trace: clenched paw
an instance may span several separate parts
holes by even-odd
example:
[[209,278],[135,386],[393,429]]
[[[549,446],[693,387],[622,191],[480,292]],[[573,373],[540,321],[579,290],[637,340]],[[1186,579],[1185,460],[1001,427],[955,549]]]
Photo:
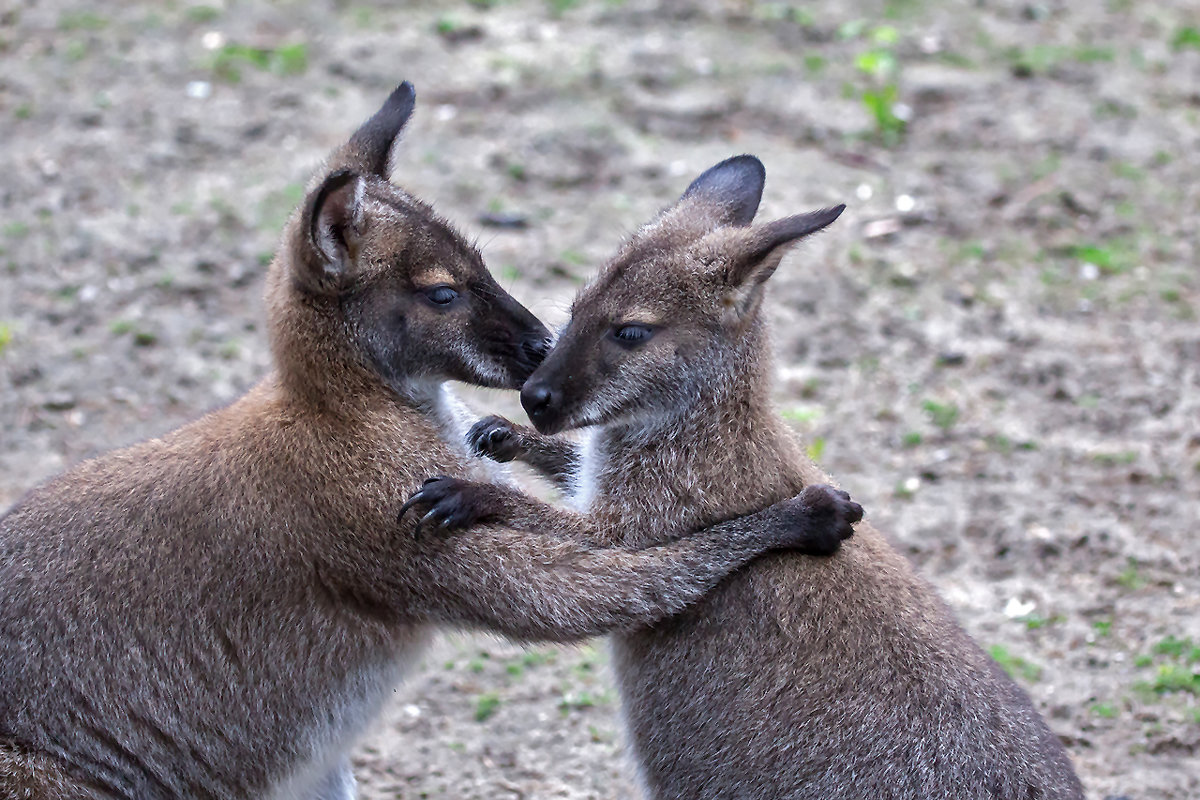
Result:
[[809,517],[806,534],[797,549],[811,555],[831,555],[839,549],[842,541],[854,535],[853,524],[863,519],[863,507],[852,500],[847,492],[824,484],[806,486],[797,499]]
[[426,480],[420,489],[403,504],[398,515],[399,522],[410,509],[420,506],[429,508],[419,520],[414,530],[414,536],[419,536],[425,523],[430,523],[442,529],[451,530],[469,527],[489,516],[491,512],[487,485],[445,476],[437,476]]
[[516,425],[505,418],[493,415],[481,419],[472,426],[467,435],[467,444],[472,452],[499,462],[510,462],[520,454]]

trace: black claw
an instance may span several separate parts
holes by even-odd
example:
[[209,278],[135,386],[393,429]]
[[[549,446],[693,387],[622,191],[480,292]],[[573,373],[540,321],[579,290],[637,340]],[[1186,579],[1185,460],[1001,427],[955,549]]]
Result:
[[423,502],[423,493],[420,491],[411,496],[401,507],[398,513],[397,520],[398,522],[402,520],[407,511],[413,507]]

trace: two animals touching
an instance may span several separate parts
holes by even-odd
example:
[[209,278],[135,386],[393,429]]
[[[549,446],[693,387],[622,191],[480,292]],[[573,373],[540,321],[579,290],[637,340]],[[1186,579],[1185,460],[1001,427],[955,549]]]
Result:
[[[1027,698],[960,628],[943,602],[806,455],[771,404],[772,366],[762,305],[768,281],[791,246],[836,220],[841,207],[755,224],[765,174],[757,158],[738,155],[703,172],[675,203],[634,234],[582,292],[552,350],[548,330],[493,280],[475,249],[425,203],[390,182],[392,147],[414,108],[414,91],[406,82],[330,158],[285,231],[265,289],[274,369],[238,401],[161,437],[90,460],[30,491],[0,519],[0,798],[251,798],[332,800],[356,795],[349,757],[359,736],[438,626],[485,628],[525,641],[570,641],[610,633],[634,762],[647,798],[1082,798],[1082,790],[1064,750]],[[533,429],[493,416],[475,423],[445,384],[451,380],[520,391]],[[500,462],[522,459],[560,487],[569,502],[553,506],[526,495],[506,480]]]

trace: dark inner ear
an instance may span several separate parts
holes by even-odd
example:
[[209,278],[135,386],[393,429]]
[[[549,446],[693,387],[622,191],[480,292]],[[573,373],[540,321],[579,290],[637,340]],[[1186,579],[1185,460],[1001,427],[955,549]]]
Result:
[[295,275],[309,292],[330,293],[339,289],[350,271],[357,252],[357,243],[360,232],[355,228],[355,220],[358,213],[356,193],[361,176],[352,170],[343,169],[330,174],[316,191],[311,194],[306,206],[302,223],[303,241]]
[[739,286],[748,282],[762,283],[772,275],[789,246],[829,225],[838,218],[845,208],[844,203],[837,206],[803,214],[784,218],[757,227],[752,232],[749,244],[736,258],[727,276],[727,281],[730,285]]
[[415,102],[415,90],[407,80],[394,90],[379,110],[354,133],[343,151],[342,158],[334,160],[333,166],[355,169],[387,179],[390,174],[390,157],[394,142],[412,114]]
[[753,219],[759,207],[765,182],[765,169],[760,161],[752,155],[740,155],[725,160],[710,168],[695,179],[680,199],[696,198],[718,207],[725,225],[747,226]]

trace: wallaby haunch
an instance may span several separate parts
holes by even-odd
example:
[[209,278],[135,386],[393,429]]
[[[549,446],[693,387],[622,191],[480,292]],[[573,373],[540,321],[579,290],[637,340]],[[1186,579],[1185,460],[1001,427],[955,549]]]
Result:
[[[834,558],[818,560],[782,555],[761,559],[733,576],[697,605],[667,622],[614,636],[615,663],[632,743],[649,796],[659,800],[719,798],[819,798],[927,800],[1082,798],[1082,790],[1064,750],[1019,688],[964,633],[935,593],[877,531],[866,525]],[[751,226],[763,191],[764,169],[756,158],[741,155],[701,174],[678,202],[637,233],[579,296],[558,344],[523,387],[522,404],[543,434],[588,426],[583,449],[494,417],[478,423],[469,435],[475,449],[503,460],[522,458],[571,490],[588,523],[574,534],[555,509],[506,488],[461,481],[437,499],[455,521],[481,519],[613,545],[646,546],[766,505],[828,479],[806,456],[770,400],[772,367],[761,303],[764,285],[791,244],[837,219],[841,207]]]
[[832,490],[817,488],[750,517],[721,524],[685,542],[647,549],[612,548],[493,527],[476,536],[415,537],[413,520],[396,520],[404,500],[430,472],[469,475],[473,461],[464,444],[467,422],[442,384],[447,378],[516,389],[549,349],[547,330],[493,281],[476,251],[431,209],[388,181],[392,145],[413,108],[413,88],[404,83],[332,158],[288,228],[267,280],[268,319],[275,370],[236,403],[164,436],[87,462],[27,494],[0,519],[0,799],[349,798],[354,793],[348,750],[438,623],[481,626],[526,639],[571,639],[653,622],[694,602],[732,570],[771,548],[834,550],[859,510]]

